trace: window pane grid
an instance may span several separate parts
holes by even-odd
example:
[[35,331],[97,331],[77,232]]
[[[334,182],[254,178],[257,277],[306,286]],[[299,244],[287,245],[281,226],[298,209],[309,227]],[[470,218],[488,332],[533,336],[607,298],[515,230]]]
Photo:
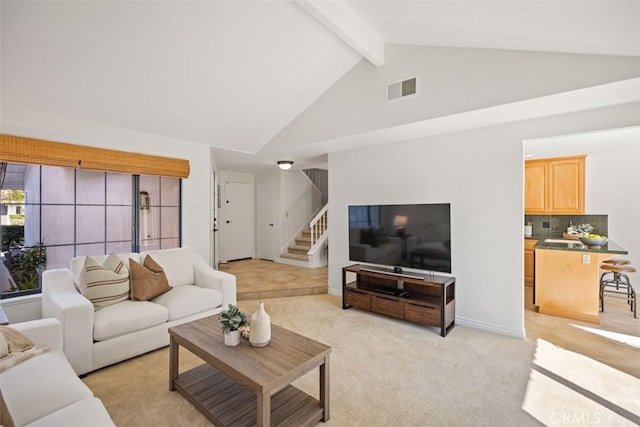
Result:
[[154,176],[139,176],[139,207],[138,211],[139,219],[139,251],[143,251],[155,249],[175,248],[180,246],[180,192],[180,179]]
[[[117,253],[154,249],[176,248],[181,245],[180,229],[180,213],[181,187],[179,178],[146,177],[108,172],[90,172],[59,167],[29,165],[24,174],[24,197],[22,201],[11,201],[1,204],[3,216],[12,212],[25,217],[21,250],[25,251],[41,242],[46,252],[46,261],[41,270],[68,267],[72,257],[83,255],[102,255],[113,251]],[[146,207],[149,239],[141,234],[144,230],[139,220],[141,209],[138,190],[141,183],[150,183],[153,189],[149,203]],[[24,289],[18,285],[11,289],[2,288],[2,298],[40,292],[40,277],[35,277],[34,288]]]

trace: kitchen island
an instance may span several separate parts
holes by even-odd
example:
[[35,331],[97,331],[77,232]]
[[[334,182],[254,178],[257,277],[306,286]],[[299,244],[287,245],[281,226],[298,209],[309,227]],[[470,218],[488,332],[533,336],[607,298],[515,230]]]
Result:
[[569,318],[594,323],[599,323],[599,266],[601,262],[614,256],[628,254],[625,250],[609,240],[607,244],[600,247],[583,245],[580,241],[552,242],[541,240],[534,246],[535,256],[535,275],[534,302],[540,313]]

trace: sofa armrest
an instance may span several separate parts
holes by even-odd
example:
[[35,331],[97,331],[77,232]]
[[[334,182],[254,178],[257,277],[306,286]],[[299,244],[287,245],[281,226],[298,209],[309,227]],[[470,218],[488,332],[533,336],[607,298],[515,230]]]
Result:
[[63,340],[62,327],[59,321],[54,318],[45,318],[36,320],[23,322],[9,325],[11,328],[20,332],[36,344],[46,347],[54,351],[63,351]]
[[67,359],[77,374],[79,375],[92,371],[94,308],[92,303],[77,291],[70,273],[68,269],[54,269],[43,272],[42,291],[42,312],[43,318],[52,317],[58,319],[62,327],[63,335],[63,350]]
[[230,304],[237,305],[236,284],[236,278],[234,275],[214,269],[210,266],[197,254],[192,254],[195,277],[195,285],[220,291],[223,297],[222,306],[226,307]]

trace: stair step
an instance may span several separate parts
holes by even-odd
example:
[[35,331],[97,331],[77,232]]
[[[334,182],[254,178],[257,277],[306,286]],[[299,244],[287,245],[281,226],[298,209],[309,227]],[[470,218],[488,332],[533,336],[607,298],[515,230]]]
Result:
[[[311,234],[310,232],[308,233],[302,233],[301,237],[311,239]],[[324,230],[319,230],[317,234],[316,233],[316,238],[320,237],[323,233],[324,235]]]
[[286,258],[299,260],[304,261],[308,261],[308,255],[304,255],[292,253],[285,253],[281,255],[281,257]]
[[328,286],[320,286],[308,287],[304,286],[299,288],[292,288],[257,291],[237,292],[237,300],[261,300],[271,298],[276,298],[297,296],[328,294]]
[[299,237],[295,238],[295,244],[298,246],[306,246],[310,248],[311,246],[311,239],[309,238],[302,237]]
[[[327,227],[325,226],[317,226],[316,229],[320,234],[324,231],[325,231]],[[308,228],[301,230],[301,232],[304,235],[310,235],[311,233],[311,229],[309,228]]]
[[295,245],[291,245],[287,248],[298,250],[310,251],[311,247],[309,244],[301,244],[303,245],[293,244]]
[[306,255],[310,248],[309,246],[299,245],[293,245],[288,247],[288,252],[291,253],[303,255]]

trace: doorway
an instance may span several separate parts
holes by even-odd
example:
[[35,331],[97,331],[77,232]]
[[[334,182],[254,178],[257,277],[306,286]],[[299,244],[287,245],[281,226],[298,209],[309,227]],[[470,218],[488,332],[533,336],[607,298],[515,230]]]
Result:
[[275,185],[273,181],[258,182],[257,189],[257,236],[258,240],[257,249],[257,258],[273,261],[275,258],[275,193]]
[[254,196],[253,183],[248,182],[224,181],[224,191],[223,214],[221,226],[221,239],[222,259],[229,261],[240,259],[252,258],[253,254],[254,240]]

